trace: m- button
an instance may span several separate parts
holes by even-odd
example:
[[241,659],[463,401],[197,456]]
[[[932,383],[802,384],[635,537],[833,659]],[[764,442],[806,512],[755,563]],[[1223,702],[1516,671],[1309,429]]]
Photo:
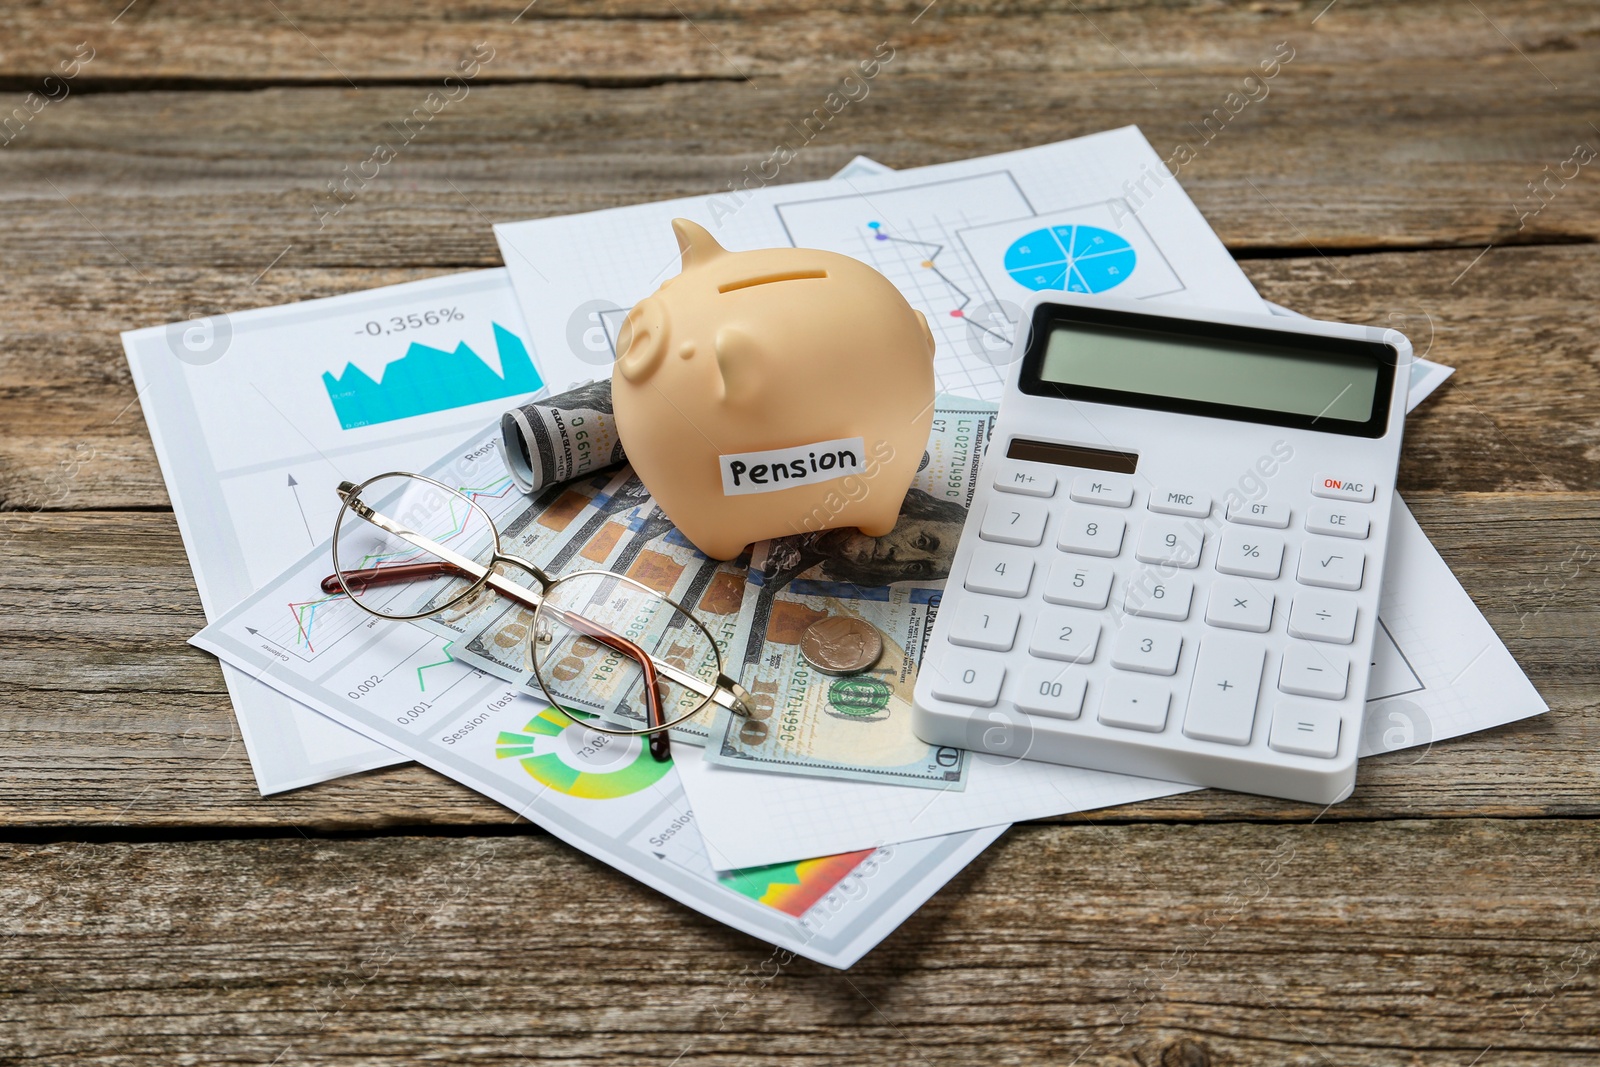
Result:
[[1131,479],[1105,474],[1085,474],[1075,478],[1070,491],[1072,501],[1123,508],[1131,506],[1133,495],[1133,485]]

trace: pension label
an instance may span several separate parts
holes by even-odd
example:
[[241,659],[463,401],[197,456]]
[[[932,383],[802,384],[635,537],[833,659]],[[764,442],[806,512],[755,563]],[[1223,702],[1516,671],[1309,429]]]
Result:
[[851,475],[859,475],[864,469],[865,459],[864,438],[856,437],[763,451],[721,455],[719,459],[724,495],[729,496],[762,493],[815,484]]

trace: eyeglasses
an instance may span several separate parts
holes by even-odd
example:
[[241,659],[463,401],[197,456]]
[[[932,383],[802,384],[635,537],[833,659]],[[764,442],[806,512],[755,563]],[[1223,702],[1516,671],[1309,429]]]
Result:
[[[667,731],[715,703],[741,716],[749,716],[749,694],[723,671],[722,656],[709,629],[689,611],[634,578],[599,570],[578,571],[555,580],[530,561],[502,552],[499,532],[485,508],[464,493],[424,476],[391,471],[360,483],[342,482],[337,491],[343,503],[337,518],[332,550],[335,573],[321,582],[324,593],[344,593],[361,609],[386,620],[415,620],[481,606],[486,596],[502,595],[521,608],[518,619],[500,632],[523,635],[525,658],[552,705],[589,729],[621,736],[649,735],[650,753],[661,762],[671,758]],[[519,570],[532,577],[536,589],[507,576]],[[385,511],[376,511],[367,501],[378,501]],[[643,723],[634,729],[618,722]]]

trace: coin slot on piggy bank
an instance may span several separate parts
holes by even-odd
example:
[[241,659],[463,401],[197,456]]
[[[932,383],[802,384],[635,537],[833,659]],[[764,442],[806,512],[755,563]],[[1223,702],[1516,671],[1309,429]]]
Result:
[[925,319],[882,274],[863,263],[838,253],[796,247],[728,252],[701,226],[679,218],[672,223],[682,254],[682,271],[629,311],[620,334],[612,388],[617,430],[633,467],[666,515],[689,541],[711,558],[732,559],[754,540],[853,526],[872,538],[890,533],[923,455],[933,416],[935,343]]

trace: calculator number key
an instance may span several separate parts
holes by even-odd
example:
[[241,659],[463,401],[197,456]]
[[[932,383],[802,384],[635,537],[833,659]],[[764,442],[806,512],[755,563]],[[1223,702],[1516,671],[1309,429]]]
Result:
[[1215,567],[1221,573],[1246,577],[1271,580],[1279,577],[1285,544],[1283,538],[1271,534],[1240,530],[1228,530],[1223,534],[1219,546]]
[[1069,662],[1086,663],[1093,660],[1098,644],[1101,627],[1099,619],[1091,614],[1067,608],[1046,608],[1039,612],[1028,651],[1034,656]]
[[1114,576],[1112,565],[1093,560],[1064,556],[1056,559],[1051,565],[1042,594],[1045,602],[1083,608],[1105,609]]
[[1115,557],[1120,553],[1127,524],[1122,517],[1087,509],[1069,509],[1056,544],[1060,550],[1102,557]]
[[1081,713],[1086,691],[1086,672],[1059,664],[1035,663],[1022,672],[1014,704],[1023,712],[1070,720],[1077,719]]
[[1112,664],[1122,670],[1170,676],[1176,671],[1183,640],[1178,629],[1128,621],[1121,628],[1117,636],[1112,656]]
[[1366,554],[1357,547],[1345,542],[1309,539],[1302,548],[1296,577],[1300,584],[1353,591],[1361,588]]
[[1169,565],[1185,568],[1194,568],[1198,566],[1204,542],[1204,534],[1197,524],[1176,519],[1152,518],[1145,523],[1135,553],[1137,559],[1145,563]]
[[1020,609],[1007,602],[984,597],[966,597],[958,601],[943,605],[942,610],[952,613],[952,622],[949,632],[949,642],[958,645],[995,651],[1009,651],[1013,646],[1021,615]]
[[929,666],[934,673],[933,695],[940,699],[973,706],[990,707],[996,705],[1005,675],[1004,662],[998,658],[977,653],[949,650],[942,655],[931,657]]
[[1142,571],[1131,578],[1126,586],[1123,605],[1125,613],[1136,616],[1174,621],[1182,621],[1188,618],[1194,590],[1194,581],[1184,577],[1158,578],[1153,572]]
[[1353,640],[1357,617],[1357,607],[1353,600],[1337,595],[1306,590],[1296,593],[1291,608],[1287,627],[1290,636],[1301,639],[1339,644],[1350,644]]
[[1034,564],[1030,554],[1022,550],[985,544],[979,546],[972,554],[964,583],[967,590],[1012,598],[1026,597],[1030,585]]
[[979,530],[980,538],[989,541],[1034,548],[1042,543],[1049,512],[1047,505],[1038,501],[999,497],[990,500]]

